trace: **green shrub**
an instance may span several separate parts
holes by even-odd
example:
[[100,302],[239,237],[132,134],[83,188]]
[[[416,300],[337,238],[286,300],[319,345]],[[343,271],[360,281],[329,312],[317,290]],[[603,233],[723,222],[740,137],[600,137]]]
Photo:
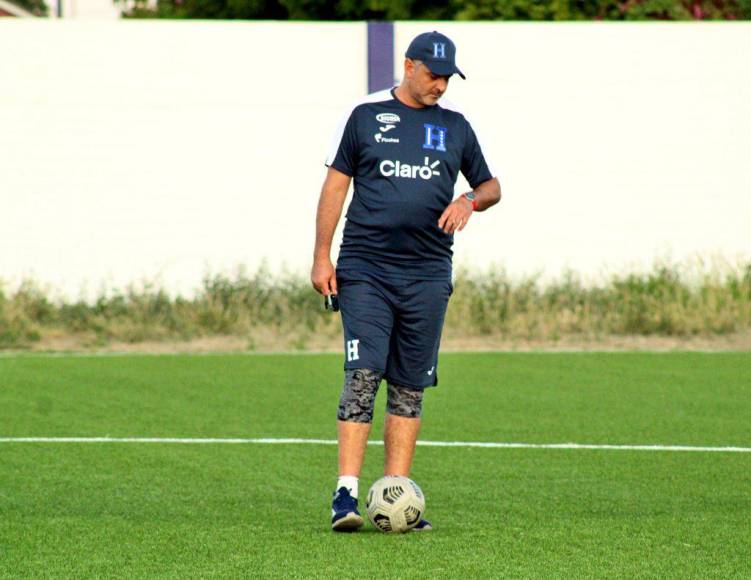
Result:
[[[543,283],[541,274],[516,279],[498,266],[480,273],[458,268],[454,281],[454,290],[447,314],[446,333],[453,338],[503,337],[508,339],[557,341],[565,337],[643,336],[686,337],[727,335],[751,330],[751,263],[710,265],[698,260],[682,264],[658,262],[647,272],[615,273],[594,283],[586,283],[574,272],[566,272],[558,278]],[[27,348],[49,337],[76,337],[81,344],[102,346],[113,342],[180,341],[220,336],[242,337],[249,348],[315,348],[316,340],[334,340],[340,333],[339,319],[323,310],[321,297],[312,289],[306,276],[287,273],[273,276],[264,265],[251,275],[242,268],[232,275],[220,274],[206,276],[193,297],[171,296],[165,289],[152,284],[105,292],[92,301],[53,301],[40,285],[28,279],[10,293],[0,282],[0,348]]]

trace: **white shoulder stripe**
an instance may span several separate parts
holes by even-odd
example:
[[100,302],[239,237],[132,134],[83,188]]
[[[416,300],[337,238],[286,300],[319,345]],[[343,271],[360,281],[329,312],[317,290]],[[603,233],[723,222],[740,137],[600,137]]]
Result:
[[336,156],[347,123],[354,109],[360,104],[384,101],[392,99],[392,95],[390,94],[391,88],[369,94],[357,100],[350,105],[341,119],[334,133],[325,165],[330,166],[333,162]]
[[498,173],[495,167],[494,163],[492,163],[487,141],[482,138],[477,126],[473,124],[469,116],[462,110],[452,102],[442,98],[439,103],[440,106],[446,109],[462,114],[470,125],[474,131],[479,145],[492,176],[494,177],[498,177]]

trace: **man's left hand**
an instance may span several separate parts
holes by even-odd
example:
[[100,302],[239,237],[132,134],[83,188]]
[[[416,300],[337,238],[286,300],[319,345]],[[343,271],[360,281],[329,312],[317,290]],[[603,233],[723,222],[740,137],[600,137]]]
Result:
[[452,202],[444,211],[438,221],[438,227],[448,234],[463,230],[470,218],[473,212],[472,203],[466,197],[462,196]]

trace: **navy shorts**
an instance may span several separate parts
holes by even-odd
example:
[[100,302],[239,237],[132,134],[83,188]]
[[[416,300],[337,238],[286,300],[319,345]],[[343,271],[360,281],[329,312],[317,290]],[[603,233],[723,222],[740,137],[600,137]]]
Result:
[[403,280],[385,279],[377,275],[337,271],[338,294],[343,325],[345,370],[367,368],[382,372],[385,379],[392,383],[420,389],[437,385],[437,360],[440,341],[448,301],[453,289],[450,280]]

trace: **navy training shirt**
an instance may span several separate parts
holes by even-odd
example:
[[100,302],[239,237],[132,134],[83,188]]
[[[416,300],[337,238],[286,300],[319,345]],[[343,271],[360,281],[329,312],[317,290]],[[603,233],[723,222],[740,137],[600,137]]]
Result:
[[437,225],[440,216],[453,199],[456,180],[460,170],[472,188],[494,177],[471,125],[463,114],[443,99],[433,106],[418,108],[408,106],[397,99],[393,88],[369,95],[353,106],[345,116],[336,132],[325,164],[353,178],[354,192],[348,211],[337,266],[338,271],[372,273],[405,279],[450,279],[453,235],[444,233]]

